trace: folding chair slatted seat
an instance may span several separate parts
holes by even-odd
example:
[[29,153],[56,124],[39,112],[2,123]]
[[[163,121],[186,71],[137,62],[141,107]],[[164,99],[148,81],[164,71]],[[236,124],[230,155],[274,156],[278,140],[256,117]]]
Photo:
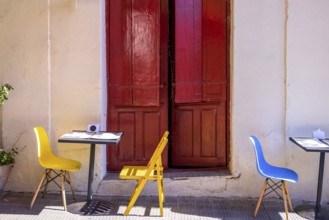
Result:
[[163,204],[165,201],[163,181],[163,171],[162,160],[161,155],[168,142],[168,136],[170,132],[166,131],[160,141],[147,166],[124,166],[121,171],[119,175],[119,179],[137,180],[138,182],[130,198],[129,203],[124,213],[125,216],[129,215],[130,210],[134,205],[143,188],[148,180],[156,180],[158,185],[158,192],[160,211],[160,215],[163,216]]

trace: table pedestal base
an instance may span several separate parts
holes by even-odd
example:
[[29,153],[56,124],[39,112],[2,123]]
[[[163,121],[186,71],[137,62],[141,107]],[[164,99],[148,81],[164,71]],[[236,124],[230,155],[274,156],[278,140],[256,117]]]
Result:
[[96,200],[90,200],[92,201],[84,202],[74,203],[67,206],[67,209],[70,213],[82,215],[109,215],[111,210],[111,206],[109,202],[108,201]]
[[321,206],[321,208],[317,209],[313,206],[299,206],[295,208],[294,207],[295,212],[299,215],[307,219],[314,220],[328,220],[329,218],[329,207],[325,206]]

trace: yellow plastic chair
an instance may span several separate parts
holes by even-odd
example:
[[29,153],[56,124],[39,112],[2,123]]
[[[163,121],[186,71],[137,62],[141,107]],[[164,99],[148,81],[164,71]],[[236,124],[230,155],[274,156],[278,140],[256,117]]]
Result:
[[[81,167],[81,163],[77,161],[69,159],[57,157],[52,151],[49,141],[48,135],[47,134],[43,127],[35,127],[34,130],[36,134],[38,146],[38,158],[39,162],[42,167],[46,168],[42,176],[38,186],[31,203],[30,207],[31,209],[41,188],[44,187],[43,196],[47,193],[47,188],[49,183],[53,181],[57,186],[61,188],[63,202],[65,212],[67,209],[65,193],[64,182],[67,182],[70,186],[74,200],[75,196],[71,182],[70,173],[68,172],[74,171],[78,171]],[[60,185],[56,181],[57,177],[61,178]],[[60,170],[57,172],[54,170]],[[53,172],[54,176],[51,176]]]
[[119,178],[122,179],[137,180],[138,182],[130,198],[130,201],[124,213],[125,216],[129,215],[130,210],[134,205],[143,188],[148,180],[156,180],[158,185],[158,192],[160,211],[160,215],[163,216],[163,204],[165,201],[164,191],[163,178],[163,171],[162,160],[161,156],[164,149],[167,144],[169,132],[166,131],[160,141],[147,166],[124,166],[119,175]]

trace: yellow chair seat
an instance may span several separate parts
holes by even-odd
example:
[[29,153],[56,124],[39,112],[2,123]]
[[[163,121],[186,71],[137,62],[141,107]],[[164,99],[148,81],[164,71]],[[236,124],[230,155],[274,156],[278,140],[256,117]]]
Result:
[[[122,179],[130,179],[134,180],[144,178],[148,169],[148,167],[146,166],[124,166],[121,171],[119,175],[119,178]],[[157,177],[153,168],[147,178],[147,179],[151,179],[156,180]],[[162,168],[161,170],[163,170]]]
[[77,171],[79,171],[81,168],[81,163],[75,160],[64,158],[57,157],[55,156],[50,156],[52,157],[40,158],[40,163],[44,168],[60,170],[64,170],[72,172]]

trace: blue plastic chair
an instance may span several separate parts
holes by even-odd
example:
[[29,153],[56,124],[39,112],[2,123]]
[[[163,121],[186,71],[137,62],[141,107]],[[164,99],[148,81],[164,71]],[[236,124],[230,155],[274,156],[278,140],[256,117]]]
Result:
[[[253,144],[256,156],[256,164],[259,174],[266,178],[255,210],[254,215],[256,217],[259,207],[263,198],[264,197],[274,191],[279,197],[283,199],[284,203],[284,207],[287,220],[288,218],[288,214],[287,199],[291,210],[293,211],[293,209],[286,182],[287,181],[295,183],[298,181],[298,174],[294,171],[290,169],[281,167],[273,166],[267,163],[263,154],[262,148],[259,141],[256,136],[251,136],[250,139]],[[276,190],[281,188],[282,194],[282,198]]]

